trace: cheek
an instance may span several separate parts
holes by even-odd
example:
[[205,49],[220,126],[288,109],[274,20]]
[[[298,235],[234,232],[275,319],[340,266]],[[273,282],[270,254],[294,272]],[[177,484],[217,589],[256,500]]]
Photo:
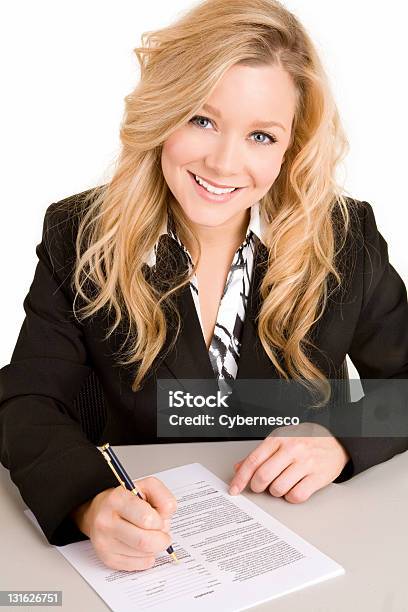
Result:
[[177,137],[173,136],[163,143],[162,156],[162,160],[164,165],[175,164],[182,158],[183,154],[183,150],[182,139]]
[[269,188],[274,182],[279,174],[281,168],[282,162],[282,158],[280,155],[279,158],[274,158],[266,160],[257,164],[257,166],[254,170],[254,175],[256,178],[256,183],[259,188],[267,187]]
[[162,156],[163,161],[176,165],[184,165],[194,160],[196,155],[199,154],[200,149],[198,141],[188,130],[184,129],[177,131],[173,134],[163,143]]

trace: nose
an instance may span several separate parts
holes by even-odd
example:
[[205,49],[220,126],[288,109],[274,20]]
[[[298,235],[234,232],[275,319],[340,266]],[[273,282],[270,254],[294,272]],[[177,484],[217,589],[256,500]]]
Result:
[[236,177],[241,177],[243,174],[244,161],[242,152],[236,141],[232,138],[221,138],[207,154],[205,160],[206,166],[216,175],[225,180],[230,180]]

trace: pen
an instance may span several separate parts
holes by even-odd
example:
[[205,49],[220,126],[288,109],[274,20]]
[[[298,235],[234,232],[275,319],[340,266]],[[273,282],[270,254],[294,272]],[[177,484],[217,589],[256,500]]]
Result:
[[[142,494],[138,491],[133,482],[126,472],[113,450],[107,442],[101,447],[97,447],[104,457],[121,485],[138,497],[143,500]],[[166,551],[177,563],[178,559],[171,544],[166,550]]]

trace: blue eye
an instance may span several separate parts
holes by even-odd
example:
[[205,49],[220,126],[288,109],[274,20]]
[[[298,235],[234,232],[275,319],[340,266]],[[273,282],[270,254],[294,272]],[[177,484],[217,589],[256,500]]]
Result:
[[[250,135],[258,134],[262,134],[260,135],[265,136],[269,139],[269,142],[261,141],[257,140],[253,141],[257,144],[263,145],[265,146],[273,144],[277,142],[277,139],[272,135],[265,132],[254,132]],[[195,115],[188,122],[204,130],[206,127],[195,122],[201,121],[213,123],[209,118],[203,116]]]
[[199,125],[194,121],[210,121],[208,118],[201,116],[196,115],[190,119],[190,122],[199,127],[203,128],[205,126]]
[[259,144],[269,145],[277,142],[277,140],[274,136],[264,132],[255,132],[251,135],[256,134],[261,135],[270,139],[270,142],[261,141],[257,140],[255,142]]

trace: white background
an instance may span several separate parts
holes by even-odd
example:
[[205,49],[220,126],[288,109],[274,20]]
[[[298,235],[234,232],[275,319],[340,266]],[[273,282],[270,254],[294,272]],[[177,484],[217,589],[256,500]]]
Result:
[[[37,260],[34,247],[40,242],[44,212],[50,203],[102,183],[109,177],[110,167],[119,147],[118,133],[124,105],[123,100],[139,79],[137,61],[132,49],[140,44],[140,33],[167,25],[182,11],[192,6],[191,0],[117,0],[113,1],[41,0],[34,2],[14,0],[3,4],[0,13],[0,50],[2,59],[1,138],[2,189],[0,259],[2,288],[0,366],[9,362],[24,317],[23,302],[32,281]],[[405,185],[408,133],[406,114],[408,107],[406,79],[407,47],[406,25],[408,16],[405,2],[389,0],[385,6],[382,2],[365,0],[287,0],[283,3],[300,18],[315,41],[329,75],[351,148],[341,176],[346,175],[345,187],[352,196],[372,203],[379,229],[388,243],[390,260],[406,283],[408,279],[408,259],[406,252],[408,217]]]

